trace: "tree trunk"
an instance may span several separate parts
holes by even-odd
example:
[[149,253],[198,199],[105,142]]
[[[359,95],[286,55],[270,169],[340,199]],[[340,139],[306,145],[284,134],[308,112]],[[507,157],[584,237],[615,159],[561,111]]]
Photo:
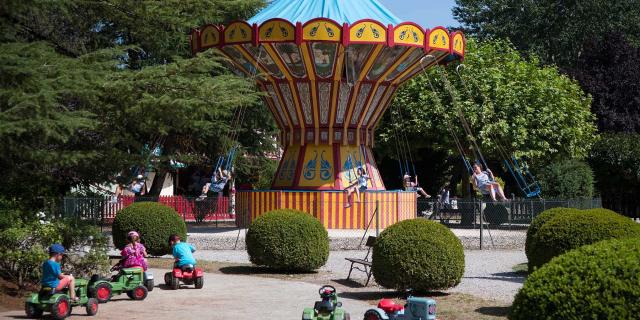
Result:
[[164,169],[159,169],[161,170],[157,170],[152,183],[148,190],[147,196],[155,197],[159,196],[162,190],[164,181],[167,173],[168,173],[168,170]]

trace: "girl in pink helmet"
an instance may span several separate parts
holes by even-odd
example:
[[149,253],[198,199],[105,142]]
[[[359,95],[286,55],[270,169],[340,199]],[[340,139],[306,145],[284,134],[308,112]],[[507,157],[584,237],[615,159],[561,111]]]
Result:
[[147,269],[147,263],[146,259],[147,255],[146,249],[143,244],[140,243],[140,239],[139,234],[135,231],[130,231],[127,236],[128,243],[125,247],[121,252],[122,258],[121,266],[125,268],[141,267],[145,272]]

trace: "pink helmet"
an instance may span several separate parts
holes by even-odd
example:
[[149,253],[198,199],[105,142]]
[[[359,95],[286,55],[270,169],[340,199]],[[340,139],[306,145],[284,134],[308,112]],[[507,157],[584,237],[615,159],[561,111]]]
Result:
[[134,237],[134,236],[139,238],[139,234],[135,231],[130,231],[127,235],[127,237]]

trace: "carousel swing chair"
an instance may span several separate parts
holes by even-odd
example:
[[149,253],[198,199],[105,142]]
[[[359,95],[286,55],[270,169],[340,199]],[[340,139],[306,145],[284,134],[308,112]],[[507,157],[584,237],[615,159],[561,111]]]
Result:
[[[127,183],[119,182],[119,185],[115,192],[109,191],[97,186],[93,186],[100,190],[112,193],[110,201],[112,203],[118,203],[118,198],[122,193],[123,189],[136,195],[142,194],[143,188],[146,192],[146,182],[150,172],[153,167],[153,159],[162,156],[162,147],[166,138],[164,137],[156,137],[152,145],[146,144],[142,147],[141,155],[145,157],[145,164],[141,166],[135,166],[131,168],[131,173],[130,178]],[[142,181],[143,185],[136,185],[141,189],[135,190],[133,186]],[[120,174],[118,178],[124,178]],[[123,188],[120,185],[127,185]]]
[[[408,191],[418,192],[420,188],[419,183],[416,178],[416,184],[411,187],[405,186],[405,177],[417,177],[417,174],[413,157],[406,130],[397,128],[399,127],[395,124],[394,129],[396,156],[398,160],[400,178],[403,183],[403,187]],[[400,106],[396,106],[396,110],[394,122],[397,124],[401,124],[402,119],[404,119]]]
[[[494,135],[491,136],[496,143],[496,146],[502,158],[502,162],[507,170],[511,175],[524,196],[527,198],[541,197],[541,189],[539,184],[536,180],[534,175],[530,171],[528,166],[524,160],[518,158],[515,154],[507,152],[507,151],[500,139]],[[466,81],[461,72],[465,68],[465,64],[461,64],[456,67],[456,72],[463,86],[470,97],[472,96],[471,90],[468,86]],[[480,93],[483,100],[481,105],[483,108],[485,104],[488,103],[489,99],[479,88],[478,84],[473,80],[476,87]]]
[[[362,145],[358,151],[358,156],[356,158],[350,154],[348,155],[346,160],[345,167],[347,170],[347,179],[349,183],[345,191],[349,190],[351,188],[359,188],[359,177],[358,173],[362,170],[366,176],[368,175],[367,164],[367,156],[366,151]],[[346,208],[350,207],[349,200],[348,198],[347,204]],[[359,198],[357,202],[361,202]],[[361,192],[356,192],[359,194]]]
[[[213,170],[208,191],[208,192],[219,193],[223,191],[227,183],[230,178],[233,167],[240,145],[236,142],[240,133],[240,130],[244,122],[247,110],[247,103],[243,103],[235,111],[230,130],[227,135],[227,141],[231,141],[227,153],[219,156]],[[253,59],[259,62],[262,61],[262,52],[264,51],[264,47],[260,44],[260,48]],[[250,82],[254,83],[258,71],[256,67],[251,67],[251,73]],[[203,192],[198,198],[197,200],[204,200],[207,196],[207,192]],[[216,176],[220,172],[222,172],[221,180],[220,182]]]

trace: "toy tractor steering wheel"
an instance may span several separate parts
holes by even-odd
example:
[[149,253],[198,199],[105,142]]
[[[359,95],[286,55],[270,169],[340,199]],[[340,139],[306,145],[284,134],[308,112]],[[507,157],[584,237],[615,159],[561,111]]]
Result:
[[336,291],[335,287],[334,287],[330,285],[323,285],[319,290],[319,295],[324,298],[325,297],[329,297],[333,295],[335,295]]

